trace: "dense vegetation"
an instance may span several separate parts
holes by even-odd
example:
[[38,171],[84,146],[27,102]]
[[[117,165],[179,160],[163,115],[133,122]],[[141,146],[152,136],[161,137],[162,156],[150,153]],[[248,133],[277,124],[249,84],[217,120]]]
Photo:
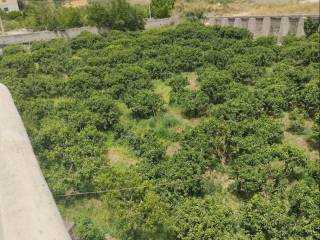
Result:
[[4,12],[0,10],[0,15],[3,19],[5,23],[5,29],[22,28],[20,27],[30,28],[34,30],[64,30],[68,28],[72,28],[86,26],[90,26],[104,27],[121,30],[136,30],[144,28],[144,21],[145,13],[143,9],[137,6],[133,6],[128,3],[127,0],[111,0],[104,3],[94,3],[87,5],[89,6],[74,8],[61,6],[61,4],[56,4],[45,2],[32,2],[24,6],[20,12],[15,11],[11,12]]
[[152,17],[161,18],[170,17],[172,9],[173,9],[175,2],[175,0],[151,0],[151,4],[150,8],[152,16]]
[[[70,41],[33,42],[30,49],[16,45],[4,47],[0,62],[0,81],[10,88],[23,119],[47,181],[64,215],[77,223],[78,233],[82,240],[102,240],[106,234],[122,239],[182,239],[231,239],[319,239],[320,200],[319,187],[319,162],[316,150],[319,143],[319,70],[318,34],[301,39],[286,37],[280,47],[272,37],[254,39],[246,30],[229,27],[205,27],[196,23],[161,30],[142,32],[126,32],[112,31],[101,36],[85,33]],[[106,191],[100,195],[58,196],[91,191]],[[306,146],[291,143],[287,137],[302,139]]]

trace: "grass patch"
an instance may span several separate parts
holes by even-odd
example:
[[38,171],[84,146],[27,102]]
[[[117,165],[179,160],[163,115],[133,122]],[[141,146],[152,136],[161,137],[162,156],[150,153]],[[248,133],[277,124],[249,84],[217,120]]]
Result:
[[189,119],[183,116],[181,109],[182,108],[180,108],[176,106],[169,106],[167,112],[168,110],[168,114],[169,114],[175,118],[180,124],[181,125],[177,126],[179,128],[177,129],[182,129],[186,127],[187,126],[195,127],[195,126],[199,125],[199,124],[201,120],[200,118],[193,118]]
[[167,146],[166,153],[167,156],[171,157],[175,155],[179,150],[181,147],[179,143],[178,142],[175,142],[171,143],[171,144]]
[[163,100],[166,104],[169,104],[170,101],[170,97],[171,87],[166,85],[163,81],[157,80],[155,82],[154,80],[155,93],[161,96]]
[[110,160],[110,164],[114,166],[124,167],[128,167],[134,165],[138,162],[138,159],[133,155],[131,150],[124,146],[120,145],[116,145],[108,148],[107,155],[108,159]]
[[189,84],[186,88],[192,91],[196,91],[200,89],[200,86],[198,80],[197,82],[198,76],[196,72],[188,72],[190,73],[185,73],[189,82]]
[[135,120],[133,125],[133,130],[139,135],[146,132],[151,131],[155,133],[157,137],[158,137],[165,143],[169,144],[175,133],[175,129],[178,124],[178,121],[172,116],[167,112],[163,112],[154,117],[148,118],[150,119]]
[[304,130],[300,135],[287,131],[290,125],[289,113],[284,113],[282,119],[281,119],[283,123],[284,127],[284,143],[290,144],[295,146],[301,149],[313,160],[318,160],[319,158],[319,150],[314,148],[309,144],[308,139],[310,135],[313,123],[310,119],[305,119],[303,125]]
[[[111,215],[107,209],[107,208],[103,207],[101,201],[94,199],[82,199],[73,202],[72,204],[58,204],[58,207],[64,219],[77,223],[79,217],[84,216],[89,218],[96,224],[101,227],[104,232],[110,233],[115,232],[110,222]],[[77,232],[77,224],[75,224],[75,229]]]

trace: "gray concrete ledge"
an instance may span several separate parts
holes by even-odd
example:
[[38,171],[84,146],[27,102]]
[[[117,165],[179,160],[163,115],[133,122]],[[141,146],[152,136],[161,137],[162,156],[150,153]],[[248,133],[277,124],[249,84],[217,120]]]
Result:
[[4,85],[0,84],[0,240],[71,240],[60,215],[51,193],[43,176],[35,156],[25,129],[21,119],[8,90]]

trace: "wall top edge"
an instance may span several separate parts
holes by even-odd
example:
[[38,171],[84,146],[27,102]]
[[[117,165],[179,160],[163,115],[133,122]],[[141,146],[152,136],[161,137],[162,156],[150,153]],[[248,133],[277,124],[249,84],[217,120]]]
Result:
[[205,18],[209,19],[218,18],[218,19],[223,18],[228,18],[232,19],[239,18],[263,18],[267,17],[274,18],[280,18],[284,17],[295,18],[300,18],[302,17],[307,18],[320,19],[320,15],[267,15],[261,16],[256,15],[258,16],[209,16]]

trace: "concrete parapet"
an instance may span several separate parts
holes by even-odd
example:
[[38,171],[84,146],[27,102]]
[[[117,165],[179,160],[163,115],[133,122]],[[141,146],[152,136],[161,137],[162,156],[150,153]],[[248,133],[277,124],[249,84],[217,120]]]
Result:
[[305,36],[304,25],[305,18],[304,17],[300,17],[298,21],[296,36],[299,37]]
[[21,119],[8,90],[4,85],[0,84],[0,240],[72,240],[68,234],[53,198],[40,169]]
[[180,23],[180,19],[177,17],[169,17],[171,18],[155,19],[148,19],[145,24],[145,29],[152,29],[166,26],[175,25],[179,24]]
[[241,18],[235,18],[234,25],[234,27],[241,27],[239,28],[243,27]]
[[229,24],[229,19],[227,18],[222,18],[221,21],[221,26],[228,26]]
[[269,36],[271,28],[271,18],[269,17],[265,17],[263,18],[262,29],[261,36]]
[[289,17],[282,17],[281,19],[280,26],[279,35],[278,33],[278,38],[281,38],[285,36],[289,33],[290,25]]
[[258,35],[257,31],[256,30],[256,18],[250,17],[248,21],[248,30],[253,33],[254,36]]

